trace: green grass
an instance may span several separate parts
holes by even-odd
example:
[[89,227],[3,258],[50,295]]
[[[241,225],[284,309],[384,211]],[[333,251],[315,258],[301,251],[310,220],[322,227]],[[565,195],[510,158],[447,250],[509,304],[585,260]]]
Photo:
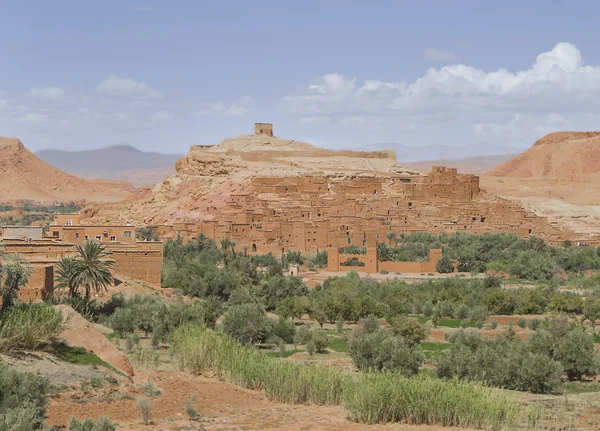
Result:
[[436,351],[440,351],[445,350],[451,347],[451,344],[447,343],[424,342],[423,342],[420,345],[422,350]]
[[330,337],[328,347],[337,352],[339,352],[343,353],[348,351],[348,342],[342,338],[336,337]]
[[592,381],[583,381],[579,382],[568,382],[564,383],[563,388],[565,391],[565,393],[574,394],[600,392],[600,382]]
[[282,357],[279,351],[274,351],[266,352],[266,356],[273,358],[281,358],[279,357],[287,358],[297,353],[302,352],[302,350],[298,349],[291,349],[293,350],[288,350],[284,352]]
[[125,374],[118,370],[110,364],[106,362],[93,353],[88,352],[85,348],[70,346],[64,343],[54,343],[52,346],[52,352],[58,359],[72,364],[102,367],[109,369],[125,377]]
[[[439,318],[437,326],[441,327],[460,328],[463,321],[459,319],[449,319],[443,318],[445,319]],[[432,320],[432,318],[427,316],[423,316],[413,316],[418,319],[421,324],[426,324]],[[466,322],[467,327],[476,327],[476,324],[472,322]]]
[[292,404],[343,405],[349,418],[355,421],[366,423],[400,422],[404,423],[470,427],[494,430],[525,420],[525,412],[518,402],[505,392],[484,387],[472,382],[450,381],[427,377],[407,378],[397,373],[344,373],[336,369],[319,365],[307,365],[276,360],[251,347],[244,346],[224,334],[191,325],[185,325],[176,329],[171,336],[173,352],[180,368],[194,372],[210,370],[219,376],[248,389],[263,391],[269,400]]

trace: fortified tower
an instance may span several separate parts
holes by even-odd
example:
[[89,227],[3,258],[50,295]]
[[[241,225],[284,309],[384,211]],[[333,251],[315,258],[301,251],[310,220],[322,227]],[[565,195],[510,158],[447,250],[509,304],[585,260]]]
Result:
[[258,135],[262,135],[273,136],[273,125],[269,123],[255,123],[255,130],[254,134]]

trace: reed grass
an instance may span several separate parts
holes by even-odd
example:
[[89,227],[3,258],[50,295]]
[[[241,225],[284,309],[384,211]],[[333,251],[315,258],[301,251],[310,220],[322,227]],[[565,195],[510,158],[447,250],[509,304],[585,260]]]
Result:
[[366,423],[400,422],[410,424],[423,424],[466,427],[495,430],[512,425],[525,418],[526,412],[509,394],[472,383],[455,380],[449,381],[429,377],[407,378],[395,373],[344,373],[327,366],[296,364],[270,358],[253,348],[242,345],[224,334],[186,324],[172,333],[173,352],[180,368],[195,372],[209,370],[244,388],[263,391],[271,401],[295,404],[310,403],[322,405],[344,405],[350,420]]
[[8,352],[16,350],[37,350],[41,346],[50,344],[56,340],[62,329],[63,325],[62,314],[57,310],[51,306],[46,304],[20,304],[10,308],[0,315],[0,352]]

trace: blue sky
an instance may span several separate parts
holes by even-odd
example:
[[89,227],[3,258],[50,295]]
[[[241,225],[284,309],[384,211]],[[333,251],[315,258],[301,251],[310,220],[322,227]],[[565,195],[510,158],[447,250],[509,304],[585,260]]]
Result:
[[378,143],[397,143],[419,147],[432,144],[528,147],[537,138],[551,131],[597,129],[600,118],[600,34],[597,29],[600,2],[571,0],[483,1],[185,1],[120,0],[103,2],[0,0],[0,135],[18,137],[30,148],[84,149],[127,144],[146,150],[185,152],[191,144],[215,143],[226,137],[251,132],[255,121],[274,122],[276,135],[332,148],[352,148]]

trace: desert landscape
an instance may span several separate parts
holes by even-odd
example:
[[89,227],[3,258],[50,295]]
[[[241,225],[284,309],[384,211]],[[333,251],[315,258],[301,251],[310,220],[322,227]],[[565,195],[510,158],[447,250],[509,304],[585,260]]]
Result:
[[391,2],[367,6],[359,2],[180,2],[176,5],[150,0],[141,2],[2,4],[0,55],[7,60],[0,89],[0,431],[247,431],[251,430],[496,431],[591,431],[600,429],[600,136],[597,125],[600,60],[594,52],[595,5],[517,3]]

